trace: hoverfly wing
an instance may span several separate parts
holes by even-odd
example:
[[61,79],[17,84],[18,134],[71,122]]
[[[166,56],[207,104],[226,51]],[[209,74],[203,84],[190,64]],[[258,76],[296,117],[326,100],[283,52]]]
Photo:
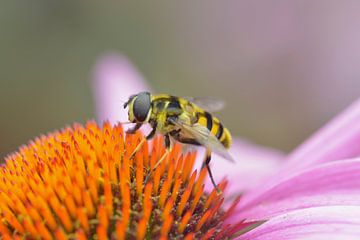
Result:
[[211,112],[215,112],[220,110],[224,108],[225,106],[225,102],[222,100],[216,98],[208,97],[189,97],[187,96],[183,98],[203,109],[206,111]]
[[222,144],[206,127],[199,124],[194,124],[192,127],[195,136],[193,137],[196,139],[203,145],[207,148],[211,149],[213,152],[230,161],[234,163],[235,161],[229,153],[228,151]]
[[235,161],[231,156],[228,151],[216,137],[205,127],[199,124],[197,124],[191,125],[187,123],[180,120],[175,120],[171,119],[170,121],[175,125],[179,127],[191,136],[202,145],[215,153],[228,160],[231,162],[235,162]]

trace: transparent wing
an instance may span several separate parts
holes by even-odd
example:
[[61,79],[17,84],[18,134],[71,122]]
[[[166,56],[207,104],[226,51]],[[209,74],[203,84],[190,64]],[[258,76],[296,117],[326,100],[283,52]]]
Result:
[[201,108],[209,112],[215,112],[220,110],[224,108],[225,104],[226,103],[222,100],[216,98],[208,97],[187,97],[189,96],[183,98],[195,104]]
[[205,127],[199,124],[189,125],[189,124],[185,122],[180,120],[169,119],[172,123],[180,128],[195,139],[202,145],[211,150],[211,151],[232,162],[236,162],[234,160],[231,156],[228,151],[214,135]]

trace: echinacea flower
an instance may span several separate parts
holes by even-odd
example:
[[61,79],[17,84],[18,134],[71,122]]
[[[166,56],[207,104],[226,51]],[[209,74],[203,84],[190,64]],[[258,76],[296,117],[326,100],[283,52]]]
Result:
[[[360,239],[360,157],[360,99],[331,121],[286,157],[278,151],[252,145],[239,139],[235,140],[230,152],[235,157],[237,164],[231,164],[218,157],[214,156],[211,164],[216,179],[227,178],[229,187],[224,192],[224,204],[235,195],[242,194],[240,201],[234,208],[234,213],[225,222],[234,224],[239,223],[263,222],[246,233],[236,236],[239,239]],[[100,59],[95,69],[94,88],[98,117],[99,121],[108,120],[114,123],[118,121],[126,121],[126,114],[121,108],[119,102],[124,101],[132,94],[149,89],[144,81],[129,62],[124,58],[114,54]],[[211,185],[206,178],[205,191],[211,191]],[[200,166],[202,161],[200,156],[196,161],[195,166]],[[126,91],[131,88],[131,92]]]
[[[133,135],[125,134],[120,124],[113,126],[106,122],[101,128],[95,122],[88,122],[85,126],[75,124],[62,130],[37,138],[6,158],[6,163],[0,167],[0,211],[1,215],[0,228],[1,239],[145,239],[205,239],[216,236],[217,239],[227,239],[234,234],[262,222],[229,224],[224,223],[231,215],[238,201],[234,200],[232,206],[226,210],[222,207],[223,197],[214,190],[208,193],[204,191],[204,180],[207,173],[206,169],[199,171],[192,171],[196,153],[192,152],[183,155],[179,144],[175,145],[162,163],[155,168],[153,167],[165,153],[162,136],[154,139],[150,151],[147,141],[133,154],[143,136],[138,133]],[[222,181],[219,186],[222,191],[226,188],[226,181]]]

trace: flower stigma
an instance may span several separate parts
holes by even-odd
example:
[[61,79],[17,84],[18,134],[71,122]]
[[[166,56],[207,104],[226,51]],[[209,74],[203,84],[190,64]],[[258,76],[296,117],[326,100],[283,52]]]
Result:
[[[199,172],[193,169],[196,156],[196,152],[182,153],[181,144],[175,144],[163,162],[153,169],[157,162],[165,152],[162,136],[157,136],[151,142],[145,141],[133,157],[130,156],[143,138],[142,133],[126,134],[120,124],[113,126],[105,122],[101,128],[92,121],[83,126],[79,124],[37,138],[7,157],[0,170],[0,234],[2,239],[155,239],[229,239],[249,225],[242,222],[232,224],[226,222],[239,199],[235,200],[226,211],[222,206],[225,197],[216,193],[215,188],[211,193],[204,192],[204,182],[207,172],[205,168]],[[218,186],[222,191],[227,187],[224,179]],[[153,170],[149,181],[144,182],[151,170]]]

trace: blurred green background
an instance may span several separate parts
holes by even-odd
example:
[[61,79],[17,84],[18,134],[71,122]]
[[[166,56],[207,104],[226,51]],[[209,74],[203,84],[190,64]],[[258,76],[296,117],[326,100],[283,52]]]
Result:
[[354,1],[200,1],[91,1],[21,1],[13,0],[0,3],[0,156],[4,156],[37,135],[62,127],[75,121],[82,122],[95,117],[91,86],[92,68],[98,57],[110,51],[122,53],[134,62],[156,91],[189,96],[213,96],[224,99],[228,107],[218,115],[234,134],[251,140],[257,143],[289,151],[359,96],[360,92],[360,14],[360,1]]

